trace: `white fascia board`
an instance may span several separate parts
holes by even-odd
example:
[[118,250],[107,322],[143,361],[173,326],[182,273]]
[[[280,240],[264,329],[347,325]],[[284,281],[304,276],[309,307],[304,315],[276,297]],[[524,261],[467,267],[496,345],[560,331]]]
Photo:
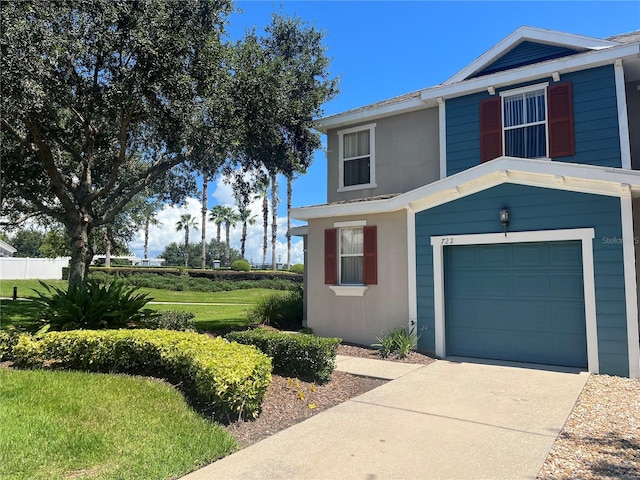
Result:
[[593,68],[614,63],[616,59],[627,57],[637,57],[640,53],[640,44],[636,43],[587,52],[573,56],[548,61],[537,64],[525,66],[467,80],[454,84],[449,84],[430,89],[424,90],[421,97],[424,102],[435,101],[438,97],[451,98],[474,93],[485,90],[490,86],[501,87],[534,80],[551,76],[555,72],[559,71],[560,75],[589,68]]
[[325,134],[329,129],[339,128],[344,126],[353,125],[363,122],[367,122],[372,120],[423,109],[427,106],[419,97],[394,103],[387,104],[377,107],[338,114],[318,120],[314,127]]
[[9,252],[12,253],[12,254],[17,252],[17,249],[13,247],[7,243],[2,240],[0,240],[0,247]]
[[407,208],[417,212],[484,190],[503,183],[512,183],[610,196],[621,196],[628,185],[633,196],[640,196],[640,171],[549,161],[501,157],[430,184],[387,199],[304,207],[292,209],[292,217],[301,220],[392,212]]
[[562,74],[580,70],[614,63],[617,58],[632,57],[636,58],[640,53],[640,44],[628,44],[583,53],[573,56],[521,67],[452,84],[444,84],[423,89],[420,97],[374,107],[334,115],[317,120],[315,126],[320,132],[325,133],[330,129],[343,127],[371,121],[386,117],[437,106],[437,97],[451,98],[486,90],[489,86],[500,87],[534,80],[551,76],[555,72]]
[[595,38],[530,27],[521,27],[493,47],[488,50],[466,67],[445,81],[442,85],[448,85],[464,81],[468,77],[481,70],[512,49],[519,44],[525,41],[530,41],[557,46],[561,46],[573,49],[585,49],[590,50],[616,46],[618,43]]
[[301,226],[291,227],[289,231],[291,235],[296,236],[304,236],[308,235],[308,225],[305,225]]

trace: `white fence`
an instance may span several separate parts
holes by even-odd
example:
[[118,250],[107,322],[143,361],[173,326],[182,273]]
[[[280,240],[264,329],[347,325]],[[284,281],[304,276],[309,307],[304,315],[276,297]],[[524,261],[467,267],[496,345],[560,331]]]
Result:
[[70,257],[63,257],[51,259],[47,258],[22,258],[0,257],[0,280],[31,279],[62,279],[62,268],[68,265]]

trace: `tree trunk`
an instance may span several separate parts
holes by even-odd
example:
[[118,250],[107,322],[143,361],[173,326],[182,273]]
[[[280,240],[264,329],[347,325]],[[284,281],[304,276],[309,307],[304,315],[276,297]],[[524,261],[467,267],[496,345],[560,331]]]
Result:
[[225,257],[226,262],[226,266],[230,266],[230,223],[226,222],[228,223],[225,223],[226,237],[226,259]]
[[287,175],[287,229],[286,233],[287,243],[287,270],[291,267],[291,217],[292,193],[292,188],[293,174]]
[[245,248],[247,233],[247,223],[246,219],[243,223],[243,227],[241,241],[241,255],[244,260],[245,257]]
[[70,262],[69,281],[69,286],[79,286],[85,283],[86,278],[88,274],[88,269],[92,259],[93,253],[88,241],[91,230],[90,224],[84,222],[77,222],[79,223],[66,226],[71,235],[71,241],[72,253]]
[[206,269],[206,217],[208,212],[207,205],[207,199],[208,179],[206,174],[203,174],[203,181],[202,204],[202,209],[201,232],[201,267],[203,270]]
[[269,203],[267,194],[265,191],[265,195],[263,198],[263,203],[262,207],[263,213],[263,255],[262,264],[261,268],[264,269],[266,264],[267,251],[268,245],[268,223]]
[[109,238],[108,231],[105,231],[104,239],[105,243],[105,267],[110,269],[111,265],[111,243]]
[[220,247],[221,243],[221,223],[217,223],[217,234],[216,238],[217,242],[216,249],[217,258],[216,259],[220,261],[222,260],[221,255]]
[[276,255],[277,235],[277,183],[276,174],[271,174],[271,192],[272,214],[271,238],[272,244],[272,269],[275,270],[277,269],[277,257]]
[[189,264],[189,228],[187,225],[185,228],[185,246],[184,253],[185,263],[185,267],[188,268]]
[[144,247],[144,259],[148,259],[148,249],[149,237],[150,221],[150,217],[147,217],[145,222],[145,226]]

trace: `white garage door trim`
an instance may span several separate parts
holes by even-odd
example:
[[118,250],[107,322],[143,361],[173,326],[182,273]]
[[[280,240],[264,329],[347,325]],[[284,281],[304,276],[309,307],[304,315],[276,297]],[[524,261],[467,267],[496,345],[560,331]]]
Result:
[[460,245],[477,245],[543,242],[579,240],[582,245],[584,295],[585,305],[588,369],[592,373],[599,373],[597,332],[594,269],[593,262],[593,240],[595,236],[594,228],[584,228],[582,229],[570,229],[524,232],[513,232],[506,235],[499,233],[463,235],[437,236],[431,237],[431,244],[433,248],[433,264],[435,319],[435,350],[438,357],[446,357],[445,320],[444,276],[444,247]]

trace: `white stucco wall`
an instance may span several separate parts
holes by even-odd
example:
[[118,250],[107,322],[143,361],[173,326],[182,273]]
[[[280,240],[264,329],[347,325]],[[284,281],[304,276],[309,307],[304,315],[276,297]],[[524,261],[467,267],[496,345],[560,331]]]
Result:
[[[408,303],[406,213],[403,209],[397,212],[373,215],[311,220],[308,227],[308,248],[305,269],[307,276],[307,324],[317,335],[339,337],[346,341],[364,345],[371,345],[386,329],[409,322]],[[324,230],[334,228],[334,221],[366,220],[368,226],[377,225],[377,259],[378,285],[369,285],[363,296],[337,296],[324,282]]]

